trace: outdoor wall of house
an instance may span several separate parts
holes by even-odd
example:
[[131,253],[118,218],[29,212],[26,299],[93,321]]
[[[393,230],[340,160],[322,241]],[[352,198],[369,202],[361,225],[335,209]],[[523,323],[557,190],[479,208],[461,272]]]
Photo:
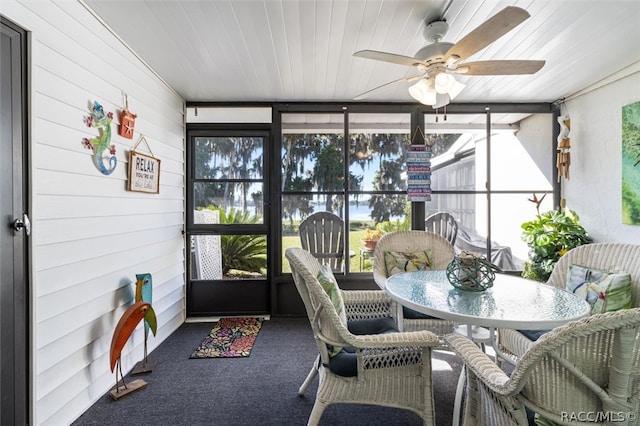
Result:
[[623,106],[640,101],[640,62],[622,72],[623,78],[613,78],[600,87],[568,100],[562,110],[563,114],[569,113],[571,120],[570,140],[571,144],[571,156],[570,179],[563,182],[563,194],[567,201],[567,206],[577,212],[584,227],[597,242],[615,242],[640,243],[640,225],[622,224],[621,205],[621,112]]
[[[31,32],[29,67],[31,85],[29,93],[30,157],[30,212],[33,228],[30,244],[31,279],[32,401],[33,425],[68,425],[115,385],[115,376],[109,369],[109,350],[114,329],[125,309],[133,302],[136,273],[151,273],[153,278],[153,304],[158,320],[158,334],[149,338],[149,350],[153,350],[184,322],[184,244],[182,235],[184,211],[184,100],[168,87],[113,35],[79,2],[22,2],[3,0],[0,4],[0,14]],[[83,122],[94,99],[102,104],[105,112],[114,112],[112,143],[116,146],[118,165],[111,175],[103,175],[94,165],[91,152],[82,145],[83,138],[98,136],[97,129],[87,127]],[[126,191],[129,151],[142,134],[146,137],[154,156],[162,160],[159,195]],[[143,358],[143,333],[141,324],[121,353],[124,374]],[[129,109],[137,115],[133,140],[117,135],[118,113],[124,105],[123,92],[128,95]],[[138,149],[146,153],[144,142]]]

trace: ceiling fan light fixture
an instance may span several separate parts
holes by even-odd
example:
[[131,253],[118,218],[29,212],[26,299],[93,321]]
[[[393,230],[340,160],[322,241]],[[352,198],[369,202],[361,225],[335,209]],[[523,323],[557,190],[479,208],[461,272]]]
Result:
[[419,102],[423,104],[433,106],[437,101],[437,94],[434,88],[432,82],[428,79],[424,78],[421,79],[415,84],[409,87],[409,92],[412,97]]
[[443,107],[449,104],[451,100],[450,96],[447,94],[440,94],[436,93],[437,97],[436,98],[436,102],[431,106],[435,109],[438,109]]
[[420,80],[409,89],[411,96],[419,102],[438,108],[447,104],[464,90],[465,85],[457,81],[456,75],[481,76],[536,74],[544,65],[546,61],[522,60],[493,60],[470,62],[465,61],[503,36],[530,17],[529,13],[520,7],[508,6],[468,33],[455,44],[441,41],[446,33],[449,25],[444,21],[437,21],[427,24],[424,29],[424,38],[431,42],[418,50],[414,56],[409,56],[372,50],[363,50],[353,53],[356,56],[416,68],[420,74],[397,79],[355,97],[356,101],[369,95],[373,92],[401,82],[413,83]]
[[456,82],[455,78],[451,75],[444,72],[440,72],[442,73],[437,74],[435,78],[435,89],[437,93],[443,94],[447,94]]
[[454,78],[453,80],[454,82],[450,89],[449,89],[448,93],[450,100],[452,100],[456,97],[463,91],[466,86],[466,85],[463,84],[459,82]]

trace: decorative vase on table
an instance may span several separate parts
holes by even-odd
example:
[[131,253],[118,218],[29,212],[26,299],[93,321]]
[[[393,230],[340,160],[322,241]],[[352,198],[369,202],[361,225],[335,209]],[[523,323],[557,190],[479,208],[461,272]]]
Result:
[[495,271],[500,271],[499,268],[491,263],[482,256],[471,252],[463,251],[457,254],[447,267],[446,271],[447,277],[452,286],[460,290],[467,291],[483,291],[493,286],[495,275]]

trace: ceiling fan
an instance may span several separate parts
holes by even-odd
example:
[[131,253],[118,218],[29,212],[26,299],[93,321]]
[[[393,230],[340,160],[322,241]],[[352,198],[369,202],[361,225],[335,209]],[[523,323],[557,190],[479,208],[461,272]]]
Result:
[[446,105],[464,90],[465,85],[457,81],[455,74],[475,76],[534,74],[544,66],[545,60],[493,60],[470,62],[463,61],[486,47],[530,17],[526,10],[511,6],[505,8],[473,30],[455,44],[441,41],[448,29],[448,24],[444,21],[436,21],[426,25],[423,34],[426,40],[432,43],[419,50],[413,57],[371,50],[362,50],[354,53],[354,56],[414,67],[418,70],[419,74],[395,80],[360,94],[353,99],[357,100],[364,99],[379,90],[401,82],[418,82],[408,88],[411,97],[424,104],[438,108]]

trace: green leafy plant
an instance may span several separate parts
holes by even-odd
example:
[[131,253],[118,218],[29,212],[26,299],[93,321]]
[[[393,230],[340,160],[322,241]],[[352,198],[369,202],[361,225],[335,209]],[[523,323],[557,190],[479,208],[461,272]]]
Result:
[[[221,235],[220,241],[221,245],[222,271],[224,275],[228,275],[230,270],[234,270],[251,273],[258,273],[263,274],[267,266],[267,260],[266,253],[267,247],[266,238],[261,235],[242,235],[234,234],[232,235]],[[226,210],[219,207],[209,206],[210,209],[219,210],[220,224],[253,224],[260,223],[261,217],[257,215],[252,215],[248,211],[231,208]]]
[[524,264],[523,277],[545,282],[549,277],[554,266],[560,257],[572,248],[592,242],[585,229],[580,225],[578,215],[570,209],[565,209],[561,211],[553,210],[541,214],[537,214],[535,219],[522,224],[522,240],[529,246],[529,260]]

